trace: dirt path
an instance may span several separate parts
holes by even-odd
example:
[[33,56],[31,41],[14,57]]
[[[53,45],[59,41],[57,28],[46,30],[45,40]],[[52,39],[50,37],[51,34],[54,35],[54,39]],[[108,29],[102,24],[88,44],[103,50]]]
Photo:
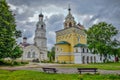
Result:
[[[58,71],[58,73],[62,73],[71,74],[79,73],[78,72],[76,68],[62,68],[57,66],[60,66],[62,64],[47,64],[43,63],[37,64],[33,63],[31,64],[30,64],[23,66],[9,67],[11,66],[5,67],[0,67],[0,69],[11,70],[33,70],[42,72],[42,67],[55,67]],[[97,71],[101,74],[120,74],[120,70],[99,70]]]

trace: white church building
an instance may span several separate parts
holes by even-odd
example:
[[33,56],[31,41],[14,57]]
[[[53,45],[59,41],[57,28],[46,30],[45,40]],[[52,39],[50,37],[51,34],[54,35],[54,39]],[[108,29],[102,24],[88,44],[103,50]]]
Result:
[[43,20],[43,16],[44,17],[42,13],[39,15],[39,21],[37,23],[36,27],[34,40],[34,44],[31,44],[27,43],[27,37],[25,37],[24,36],[23,41],[24,42],[20,43],[20,47],[21,46],[23,50],[23,54],[21,58],[21,60],[26,61],[30,61],[37,60],[41,61],[48,60],[47,55],[47,45],[46,30],[46,26]]
[[[95,63],[102,63],[105,58],[104,57],[104,56],[99,55],[101,54],[96,54],[90,53],[92,52],[88,49],[87,45],[79,44],[78,44],[74,46],[74,54],[75,58],[74,63],[77,64],[82,64]],[[115,57],[111,55],[107,57],[110,57],[108,58],[110,62],[111,61],[115,61]]]

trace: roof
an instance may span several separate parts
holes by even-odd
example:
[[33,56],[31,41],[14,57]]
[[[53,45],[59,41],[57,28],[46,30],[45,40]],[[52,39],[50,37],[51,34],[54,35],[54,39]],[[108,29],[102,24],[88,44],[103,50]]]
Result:
[[59,42],[54,45],[61,44],[66,44],[70,45],[71,44],[65,41],[61,41]]
[[23,37],[23,39],[27,39],[27,37]]
[[39,17],[43,17],[43,14],[41,13],[40,12]]
[[23,45],[21,46],[26,47],[30,45],[31,44],[27,43],[23,42],[25,43],[20,43],[20,45]]
[[74,46],[75,47],[88,47],[86,46],[88,45],[79,43]]

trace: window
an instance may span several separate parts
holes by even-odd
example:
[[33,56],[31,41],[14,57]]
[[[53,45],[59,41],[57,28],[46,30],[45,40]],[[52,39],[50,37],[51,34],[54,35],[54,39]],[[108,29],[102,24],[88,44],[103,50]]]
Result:
[[76,52],[78,52],[78,49],[76,47]]
[[80,37],[78,37],[78,42],[80,42]]
[[84,53],[85,52],[84,49],[84,47],[82,52]]
[[43,25],[41,25],[42,30],[43,29]]
[[35,52],[33,52],[32,57],[33,58],[35,58]]
[[87,54],[89,52],[88,48],[87,50]]
[[56,48],[56,51],[58,51],[58,48]]
[[72,27],[71,21],[69,24],[69,27]]
[[63,50],[61,47],[61,52]]
[[28,58],[30,58],[30,54],[31,56],[30,52],[28,52],[27,57]]

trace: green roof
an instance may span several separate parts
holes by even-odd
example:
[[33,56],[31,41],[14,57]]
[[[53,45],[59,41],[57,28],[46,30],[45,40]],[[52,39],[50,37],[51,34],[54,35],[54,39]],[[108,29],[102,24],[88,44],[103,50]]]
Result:
[[75,47],[88,47],[86,46],[88,45],[79,43],[74,46]]
[[61,41],[57,43],[56,42],[56,46],[58,44],[69,44],[69,45],[71,44],[65,41]]

